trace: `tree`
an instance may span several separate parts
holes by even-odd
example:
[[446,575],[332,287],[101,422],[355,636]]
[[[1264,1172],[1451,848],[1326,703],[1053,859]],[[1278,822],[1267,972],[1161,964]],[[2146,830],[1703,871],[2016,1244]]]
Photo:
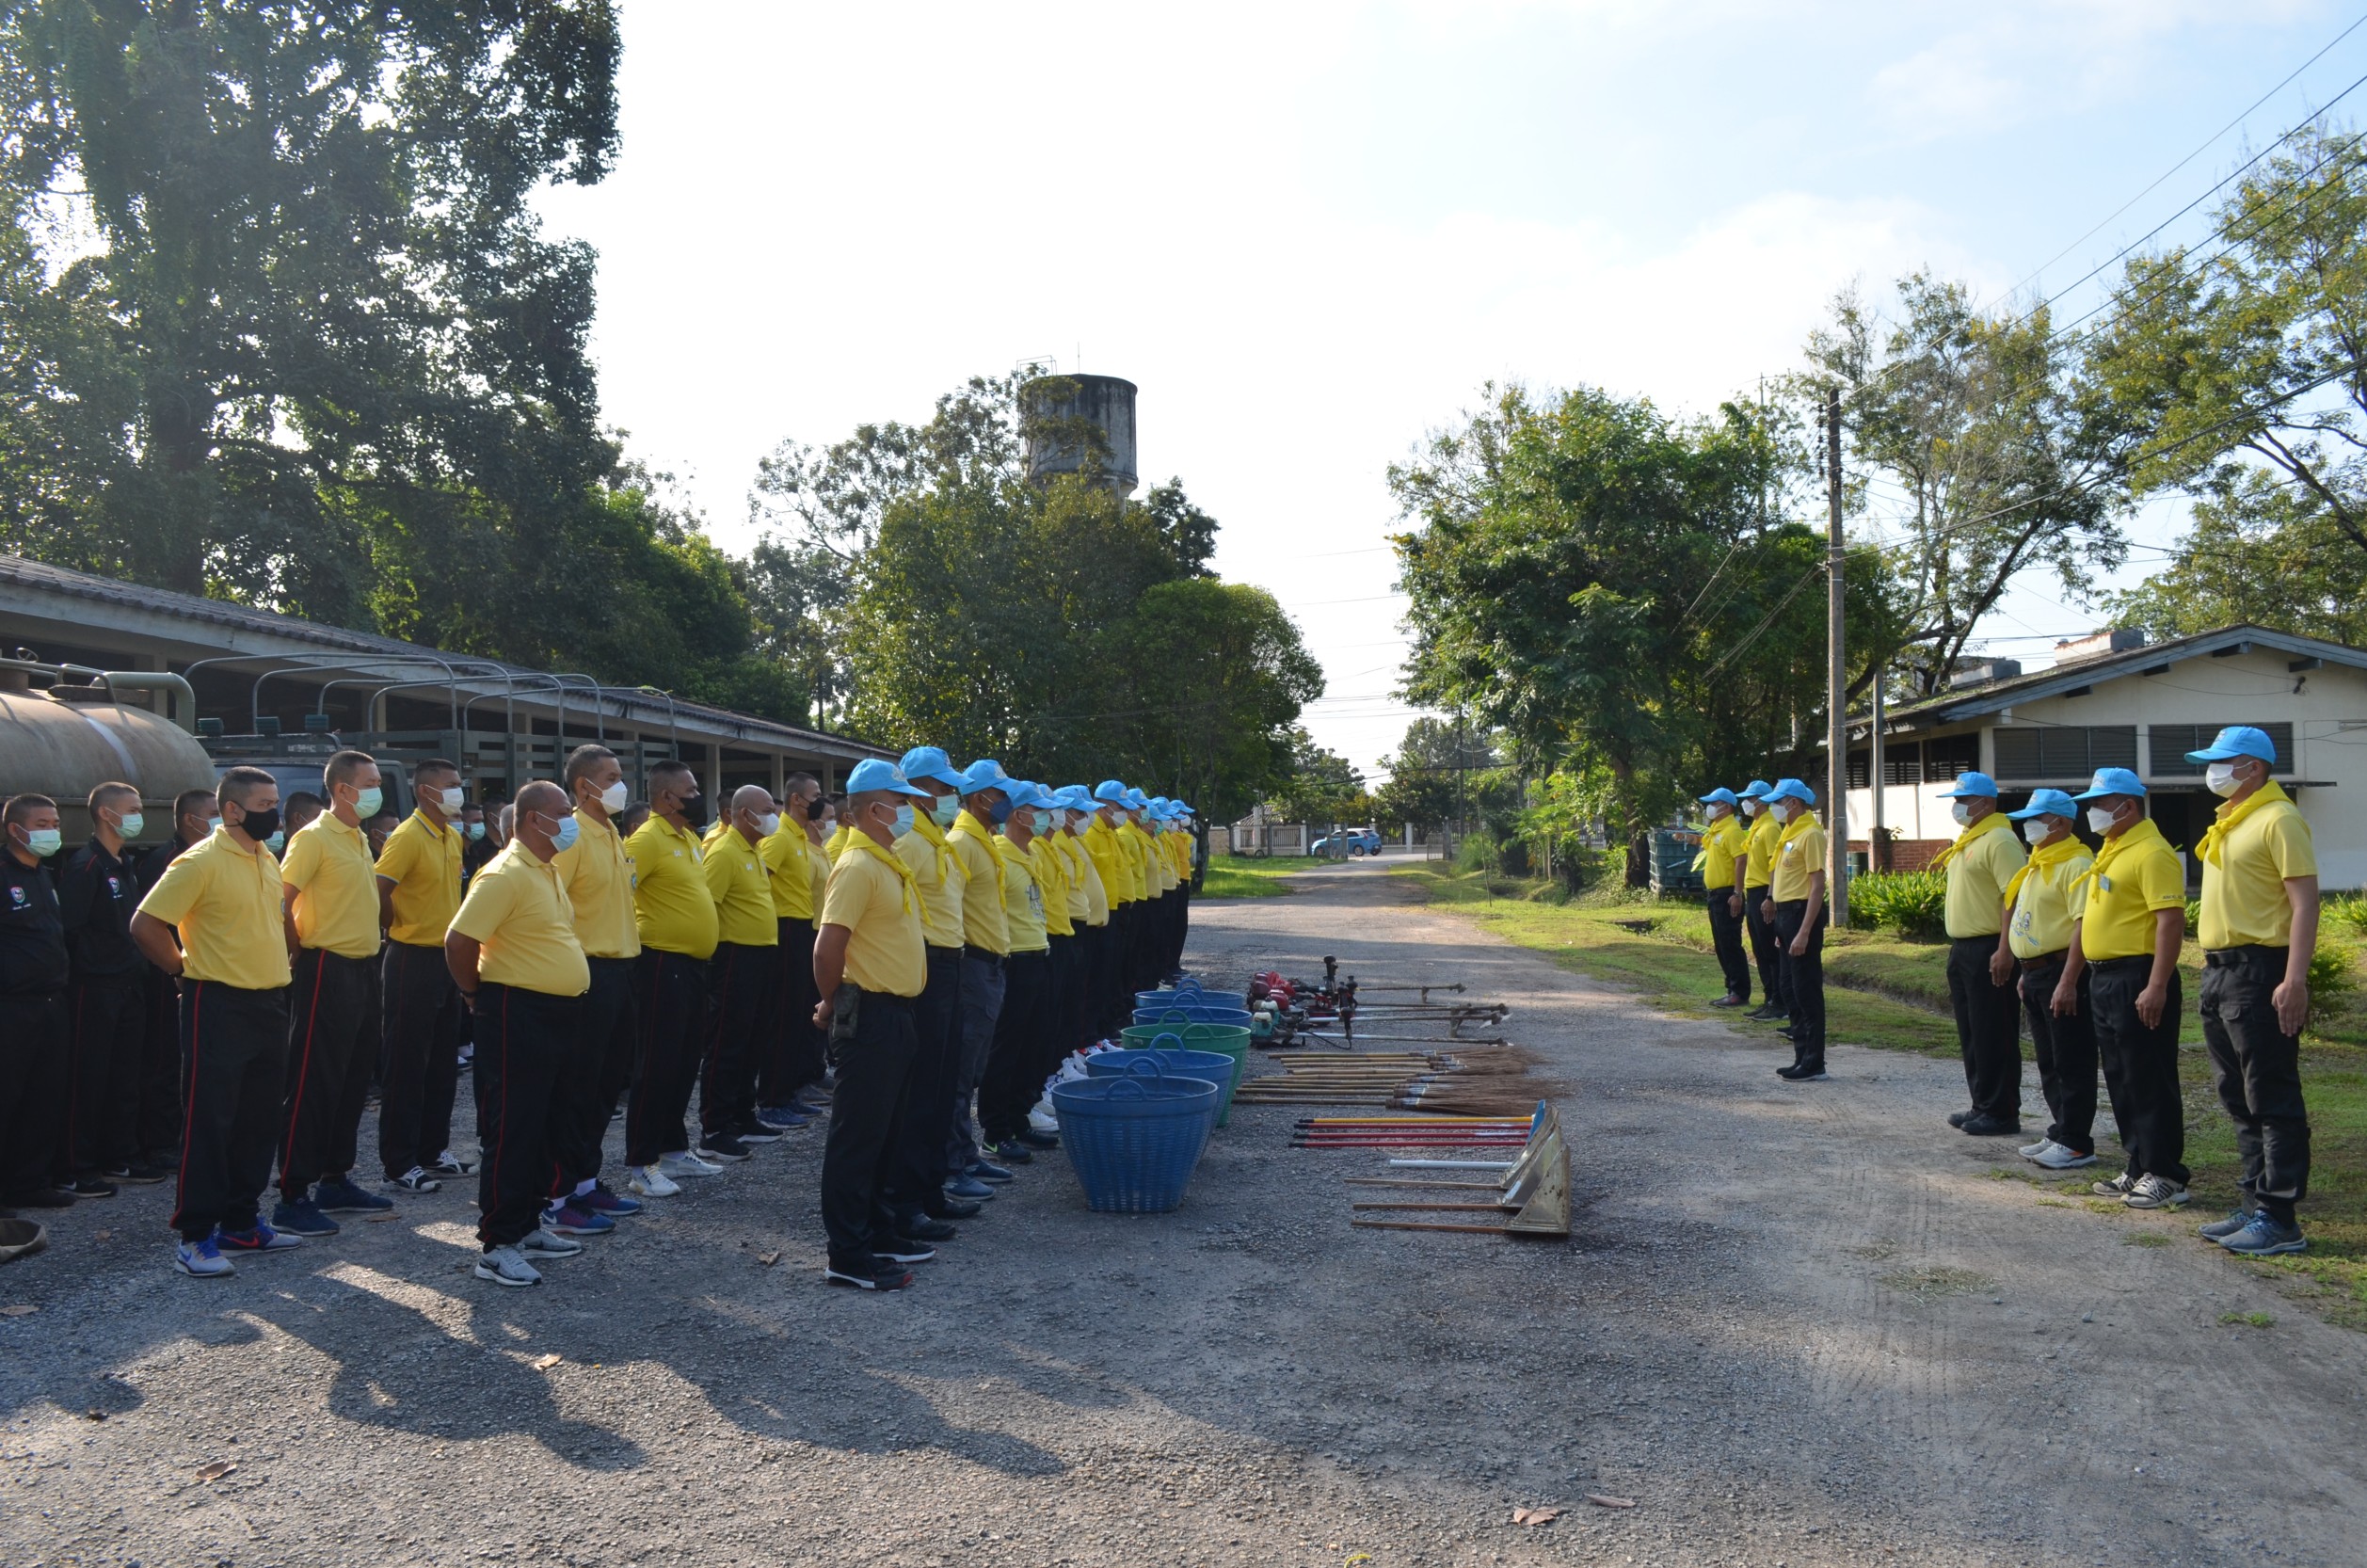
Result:
[[2157,640],[2248,623],[2358,646],[2367,646],[2367,559],[2321,504],[2257,470],[2230,481],[2225,493],[2197,500],[2192,528],[2180,539],[2170,559],[2135,589],[2105,598],[2111,624],[2141,630]]
[[1495,779],[1503,760],[1495,738],[1483,728],[1426,716],[1413,719],[1396,753],[1383,760],[1389,777],[1374,792],[1376,812],[1383,823],[1404,823],[1427,830],[1439,828],[1463,817],[1476,817],[1513,803]]
[[1366,821],[1369,806],[1363,776],[1346,759],[1318,744],[1304,728],[1294,727],[1289,733],[1289,773],[1280,786],[1268,794],[1265,804],[1275,820],[1314,824]]
[[1324,691],[1324,673],[1276,599],[1262,588],[1196,575],[1160,583],[1145,590],[1108,657],[1123,661],[1128,679],[1116,687],[1133,715],[1114,754],[1136,758],[1172,793],[1191,801],[1205,821],[1230,821],[1245,813],[1270,783],[1296,760],[1286,740],[1302,710]]

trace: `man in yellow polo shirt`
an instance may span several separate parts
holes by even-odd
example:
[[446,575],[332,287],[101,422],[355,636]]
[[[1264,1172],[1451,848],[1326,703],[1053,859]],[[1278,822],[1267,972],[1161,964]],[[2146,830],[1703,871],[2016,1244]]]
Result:
[[2019,1134],[2022,1071],[2019,1014],[2013,991],[1991,972],[2003,919],[2005,890],[2026,861],[2023,846],[1998,808],[1998,787],[1987,774],[1972,771],[1960,775],[1941,797],[1948,799],[1960,835],[1935,856],[1930,868],[1945,873],[1944,929],[1950,942],[1946,974],[1970,1098],[1969,1110],[1949,1115],[1949,1123],[1971,1136]]
[[1764,780],[1752,779],[1740,793],[1736,807],[1747,824],[1747,854],[1740,866],[1740,917],[1746,940],[1755,965],[1764,1000],[1761,1005],[1743,1016],[1757,1021],[1788,1021],[1788,1006],[1783,989],[1782,957],[1771,918],[1768,891],[1771,883],[1775,847],[1782,830],[1764,801],[1771,786]]
[[222,1277],[234,1272],[224,1252],[255,1253],[302,1245],[301,1238],[278,1232],[260,1216],[260,1198],[270,1177],[289,1032],[287,998],[292,978],[279,863],[263,845],[280,828],[279,784],[267,771],[237,766],[225,772],[216,792],[222,818],[215,833],[174,859],[134,914],[131,935],[150,962],[180,981],[185,1115],[173,1224],[180,1233],[175,1268],[195,1277]]
[[568,794],[555,783],[536,779],[517,792],[510,841],[472,878],[469,893],[451,923],[444,949],[452,975],[474,1015],[478,1047],[473,1080],[486,1146],[480,1171],[477,1278],[506,1287],[529,1287],[542,1280],[531,1258],[572,1256],[584,1245],[542,1227],[557,1144],[568,1136],[568,1114],[558,1087],[584,1033],[583,1007],[591,979],[561,872],[552,861],[581,836]]
[[734,1163],[750,1158],[749,1144],[776,1142],[782,1134],[756,1120],[756,1054],[759,1037],[768,1023],[764,1011],[774,989],[778,936],[768,870],[759,846],[781,826],[770,792],[760,785],[743,785],[732,793],[725,832],[708,846],[704,868],[718,917],[718,944],[710,963],[711,1009],[701,1075],[699,1159]]
[[553,860],[587,964],[588,984],[582,1015],[582,1039],[558,1080],[559,1107],[551,1146],[552,1173],[544,1227],[560,1234],[599,1234],[612,1228],[616,1218],[639,1212],[640,1203],[600,1179],[607,1130],[631,1080],[638,1028],[633,969],[640,949],[632,890],[632,866],[616,821],[630,800],[620,759],[604,745],[585,744],[571,750],[562,767],[562,788],[571,795],[576,832],[572,842],[558,850]]
[[1042,1084],[1035,1067],[1041,1059],[1050,980],[1048,924],[1048,891],[1042,884],[1031,854],[1037,809],[1049,797],[1032,782],[1014,781],[1006,788],[1009,808],[993,846],[1002,865],[1001,889],[1011,949],[1004,965],[1004,990],[995,1032],[978,1092],[978,1116],[988,1159],[1005,1167],[1032,1161],[1031,1146],[1017,1136]]
[[921,911],[928,977],[914,1010],[916,1048],[886,1194],[899,1234],[925,1241],[951,1240],[953,1221],[979,1214],[982,1201],[947,1192],[949,1145],[953,1137],[961,1046],[965,872],[944,832],[959,813],[962,776],[940,747],[920,746],[905,753],[899,765],[905,784],[928,796],[926,806],[916,800],[910,829],[895,838],[894,852],[911,874]]
[[1128,982],[1130,971],[1128,950],[1143,893],[1142,879],[1117,832],[1123,821],[1125,787],[1118,779],[1106,779],[1091,792],[1092,811],[1082,840],[1102,879],[1111,905],[1110,930],[1105,941],[1103,978],[1096,1000],[1096,1034],[1116,1039],[1118,1032],[1131,1023],[1134,992]]
[[340,1229],[331,1213],[387,1211],[393,1204],[352,1182],[359,1129],[379,1035],[381,920],[385,901],[360,824],[377,813],[383,797],[380,771],[368,753],[341,749],[324,767],[325,809],[290,838],[280,870],[283,893],[296,945],[279,1158],[280,1199],[271,1219],[275,1228],[308,1237],[332,1235]]
[[1034,1030],[1032,1075],[1024,1085],[1030,1108],[1010,1134],[1023,1148],[1050,1149],[1059,1145],[1055,1132],[1035,1123],[1048,1079],[1075,1045],[1070,1023],[1073,998],[1082,989],[1081,940],[1076,928],[1082,903],[1069,860],[1058,846],[1065,813],[1057,792],[1037,783],[1038,803],[1032,809],[1032,836],[1025,851],[1041,895],[1048,945],[1047,979]]
[[1736,901],[1741,891],[1739,877],[1741,863],[1748,856],[1748,836],[1736,816],[1737,801],[1732,790],[1721,786],[1698,799],[1706,811],[1700,863],[1714,949],[1724,979],[1725,993],[1711,1005],[1726,1008],[1746,1006],[1751,995],[1750,968],[1744,949],[1743,923]]
[[460,820],[466,797],[458,769],[448,760],[434,759],[415,764],[411,777],[417,808],[392,832],[376,859],[376,874],[390,900],[382,977],[383,1058],[379,1135],[380,1157],[388,1184],[407,1192],[432,1192],[445,1177],[467,1174],[450,1148],[452,1112],[456,1092],[459,1048],[468,1020],[441,953],[444,937],[460,899],[465,838]]
[[975,1202],[992,1196],[991,1187],[1013,1179],[1008,1168],[984,1160],[970,1113],[990,1057],[1004,1000],[1011,936],[1005,902],[1011,869],[997,853],[995,827],[1010,814],[1010,791],[1017,785],[994,759],[978,759],[964,772],[960,793],[962,809],[946,838],[962,872],[964,948],[961,1002],[961,1047],[954,1082],[955,1116],[948,1149],[947,1192]]
[[1993,978],[2010,984],[2019,970],[2019,993],[2030,1029],[2044,1098],[2052,1119],[2045,1137],[2018,1150],[2043,1169],[2065,1170],[2095,1164],[2093,1123],[2097,1100],[2097,1053],[2092,1023],[2092,1001],[2083,989],[2079,1005],[2071,1015],[2055,1016],[2050,1002],[2061,979],[2092,855],[2073,832],[2079,808],[2061,790],[2040,789],[2010,818],[2020,822],[2032,851],[2026,866],[2007,885],[2002,936],[1991,959]]
[[815,949],[816,1022],[835,1034],[838,1070],[822,1176],[822,1208],[827,1240],[826,1281],[868,1290],[902,1288],[913,1279],[906,1265],[935,1256],[926,1242],[896,1235],[887,1196],[917,1042],[914,1011],[928,980],[923,917],[910,870],[893,852],[898,829],[912,823],[914,807],[929,803],[930,794],[908,784],[896,765],[875,758],[857,764],[848,777],[847,819],[856,836],[832,868]]
[[[1075,976],[1064,1006],[1062,1056],[1085,1048],[1099,1037],[1099,1024],[1110,982],[1109,947],[1111,907],[1107,888],[1083,835],[1094,819],[1095,801],[1083,785],[1070,785],[1056,792],[1061,826],[1050,840],[1065,860],[1069,891],[1069,917],[1079,943]],[[1048,1132],[1054,1128],[1040,1126],[1033,1112],[1030,1123]]]
[[2311,1135],[2297,1068],[2298,1035],[2309,1016],[2309,967],[2315,949],[2320,896],[2312,833],[2295,805],[2269,775],[2278,759],[2271,736],[2255,727],[2228,727],[2208,746],[2186,757],[2206,766],[2206,787],[2224,800],[2197,851],[2203,870],[2199,931],[2205,962],[2199,999],[2202,1028],[2221,1103],[2234,1122],[2241,1166],[2241,1204],[2226,1220],[2202,1227],[2202,1234],[2240,1256],[2265,1256],[2306,1250],[2295,1208],[2307,1196]]
[[1791,1065],[1778,1069],[1778,1076],[1794,1082],[1827,1080],[1825,1014],[1821,963],[1822,941],[1829,920],[1826,882],[1827,834],[1814,812],[1815,793],[1798,778],[1783,778],[1764,797],[1781,830],[1775,847],[1770,888],[1773,920],[1782,954],[1784,992],[1789,1005],[1790,1022],[1782,1032],[1794,1043],[1795,1060]]
[[2182,863],[2145,811],[2146,786],[2127,768],[2098,769],[2088,791],[2071,798],[2087,807],[2088,824],[2104,841],[2085,880],[2085,901],[2051,1004],[2059,1016],[2079,1007],[2078,981],[2087,975],[2093,1027],[2108,1093],[2128,1160],[2121,1174],[2092,1188],[2135,1208],[2176,1208],[2188,1201],[2183,1102],[2177,1063],[2181,984],[2176,966],[2184,935],[2184,877]]
[[1117,830],[1118,841],[1130,865],[1130,874],[1138,879],[1140,903],[1134,927],[1127,936],[1126,978],[1128,990],[1136,993],[1158,986],[1158,932],[1160,916],[1160,897],[1165,889],[1151,837],[1142,824],[1148,799],[1139,789],[1128,787],[1123,801],[1122,822]]
[[718,921],[698,838],[708,808],[692,768],[670,760],[649,769],[650,816],[625,845],[633,865],[635,920],[641,949],[634,974],[639,1038],[627,1113],[626,1148],[636,1193],[665,1196],[680,1176],[718,1175],[722,1167],[692,1154],[684,1122],[700,1064],[709,999],[708,962],[718,941]]
[[785,777],[777,826],[757,847],[767,875],[775,920],[776,942],[764,1031],[757,1049],[756,1119],[770,1130],[783,1132],[807,1126],[820,1108],[799,1100],[799,1092],[819,1083],[827,1060],[810,1022],[813,1006],[811,958],[818,898],[808,857],[809,814],[822,796],[818,778],[802,771]]

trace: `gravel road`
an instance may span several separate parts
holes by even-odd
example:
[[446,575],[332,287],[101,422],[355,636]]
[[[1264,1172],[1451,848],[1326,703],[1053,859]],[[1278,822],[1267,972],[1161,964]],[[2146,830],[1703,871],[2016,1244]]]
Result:
[[[1191,964],[1224,986],[1263,967],[1312,974],[1327,952],[1366,979],[1460,978],[1515,1007],[1513,1031],[1564,1082],[1579,1210],[1567,1243],[1350,1230],[1343,1176],[1375,1170],[1378,1154],[1291,1152],[1287,1108],[1242,1108],[1214,1143],[1182,1210],[1160,1218],[1091,1215],[1060,1157],[1036,1166],[899,1296],[824,1288],[811,1130],[552,1266],[542,1289],[508,1292],[471,1280],[471,1194],[452,1189],[295,1254],[242,1261],[235,1281],[193,1283],[168,1272],[165,1189],[67,1212],[47,1253],[0,1271],[0,1563],[205,1565],[438,1563],[1008,1565],[1398,1564],[2359,1564],[2367,1509],[2367,1338],[2325,1325],[2189,1236],[2194,1219],[2096,1214],[1991,1176],[2000,1150],[1943,1127],[1963,1088],[1953,1064],[1841,1048],[1830,1084],[1781,1085],[1770,1041],[1667,1016],[1483,935],[1367,866],[1303,875],[1295,897],[1201,905]],[[1566,1509],[1541,1528],[1512,1524],[1515,1507]]]

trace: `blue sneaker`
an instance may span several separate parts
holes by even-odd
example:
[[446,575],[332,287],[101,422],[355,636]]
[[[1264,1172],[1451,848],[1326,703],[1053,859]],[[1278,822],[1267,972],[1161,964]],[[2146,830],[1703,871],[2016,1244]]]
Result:
[[2297,1225],[2280,1223],[2264,1211],[2256,1211],[2244,1229],[2220,1240],[2220,1245],[2232,1254],[2247,1256],[2264,1256],[2299,1253],[2306,1250],[2307,1242]]
[[2223,1241],[2247,1228],[2254,1218],[2254,1211],[2239,1208],[2231,1212],[2223,1220],[2204,1224],[2198,1230],[2200,1237],[2215,1241]]
[[234,1266],[222,1256],[214,1234],[194,1242],[184,1240],[177,1246],[175,1263],[177,1271],[194,1277],[207,1278],[231,1276],[235,1273]]
[[985,1201],[997,1195],[994,1188],[968,1175],[964,1175],[944,1183],[943,1191],[949,1197],[971,1201]]
[[971,1162],[967,1169],[966,1175],[982,1181],[991,1183],[1009,1183],[1015,1179],[1014,1172],[1004,1167],[982,1160],[978,1160]]
[[225,1252],[257,1252],[292,1249],[304,1245],[301,1236],[279,1231],[275,1226],[259,1219],[251,1227],[237,1231],[218,1231],[217,1246]]
[[275,1207],[271,1222],[271,1229],[299,1237],[325,1237],[337,1234],[342,1227],[322,1210],[314,1199],[308,1195],[292,1201],[280,1201]]
[[775,1107],[760,1107],[755,1113],[758,1121],[767,1128],[776,1131],[792,1130],[809,1125],[811,1117],[790,1105]]
[[573,1199],[556,1208],[547,1209],[542,1219],[542,1228],[563,1236],[593,1236],[608,1234],[616,1228],[615,1222],[605,1215],[579,1206]]
[[602,1186],[596,1186],[589,1193],[579,1193],[570,1200],[573,1206],[614,1220],[641,1213],[644,1207],[638,1199],[616,1193]]
[[313,1204],[324,1213],[351,1212],[380,1212],[392,1210],[394,1206],[392,1200],[360,1189],[346,1175],[325,1178],[314,1186]]

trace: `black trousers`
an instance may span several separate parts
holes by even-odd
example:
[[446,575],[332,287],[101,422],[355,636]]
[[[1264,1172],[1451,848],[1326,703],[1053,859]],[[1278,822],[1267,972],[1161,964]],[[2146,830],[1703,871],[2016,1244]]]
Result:
[[71,1035],[67,994],[58,991],[36,995],[0,997],[0,1201],[30,1194],[53,1185],[56,1153],[63,1128]]
[[1134,998],[1127,966],[1127,945],[1140,904],[1112,904],[1099,959],[1100,973],[1097,984],[1099,1035],[1115,1039],[1120,1030],[1131,1024]]
[[599,1176],[607,1128],[630,1078],[637,1033],[637,1011],[632,959],[588,957],[590,984],[579,1012],[577,1038],[569,1044],[556,1091],[554,1129],[549,1152],[550,1181],[545,1195],[561,1199]]
[[1730,912],[1736,888],[1731,886],[1706,890],[1705,903],[1714,948],[1728,994],[1747,1001],[1751,994],[1750,965],[1745,952],[1744,919]]
[[1767,1006],[1780,1014],[1788,1010],[1788,1001],[1783,987],[1783,957],[1774,923],[1762,913],[1762,904],[1772,896],[1767,884],[1745,889],[1745,931]]
[[1790,946],[1805,924],[1807,900],[1783,902],[1777,905],[1776,932],[1782,955],[1784,994],[1795,1036],[1796,1061],[1822,1063],[1826,1046],[1826,1019],[1821,961],[1822,943],[1830,917],[1830,905],[1821,906],[1801,955],[1793,955]]
[[2060,952],[2023,961],[2019,991],[2030,1030],[2043,1094],[2052,1120],[2045,1136],[2061,1145],[2087,1155],[2094,1152],[2093,1124],[2097,1106],[2098,1056],[2093,1021],[2093,1001],[2089,972],[2084,969],[2078,986],[2078,1011],[2073,1016],[2057,1016],[2052,1013],[2052,997],[2061,978],[2066,954]]
[[2097,1048],[2132,1176],[2154,1175],[2183,1185],[2190,1176],[2183,1160],[2183,1108],[2177,1065],[2177,1037],[2182,1009],[2182,978],[2172,970],[2160,1023],[2148,1029],[2137,1016],[2136,1001],[2151,976],[2151,955],[2135,955],[2105,960],[2088,967]]
[[446,966],[442,948],[388,942],[383,960],[383,1026],[379,1142],[381,1160],[389,1179],[398,1178],[411,1168],[432,1165],[450,1145],[452,1112],[456,1094],[458,1047],[469,1027],[464,1003]]
[[1048,952],[1012,952],[1004,965],[1004,994],[984,1074],[979,1087],[979,1122],[989,1144],[1013,1138],[1026,1126],[1028,1112],[1039,1093],[1043,1075],[1034,1069],[1042,1058],[1046,1003],[1049,1000],[1050,962]]
[[1130,1009],[1121,1023],[1111,1017],[1111,998],[1115,989],[1112,955],[1115,937],[1114,914],[1111,923],[1083,929],[1088,969],[1083,981],[1086,1005],[1084,1026],[1079,1045],[1088,1045],[1103,1037],[1115,1037],[1116,1031],[1131,1023]]
[[2206,952],[2199,1000],[2202,1029],[2220,1102],[2235,1124],[2246,1208],[2264,1209],[2281,1224],[2293,1224],[2295,1205],[2307,1197],[2311,1137],[2298,1071],[2298,1039],[2281,1032],[2273,1004],[2273,990],[2284,979],[2289,949],[2250,946]]
[[915,1000],[862,991],[856,994],[854,1037],[840,1048],[821,1182],[821,1204],[830,1266],[855,1272],[873,1269],[872,1244],[888,1234],[892,1221],[884,1199],[893,1170],[918,1044]]
[[486,1249],[514,1244],[537,1228],[552,1182],[554,1144],[568,1137],[569,1111],[557,1092],[558,1082],[580,1036],[584,998],[555,996],[495,983],[484,983],[474,998],[474,1038],[478,1048],[472,1071],[484,1150],[479,1168],[479,1240]]
[[279,1140],[280,1188],[286,1199],[299,1200],[318,1179],[349,1174],[357,1159],[358,1128],[380,1030],[380,959],[345,957],[315,948],[297,952],[290,993],[289,1033]]
[[144,975],[136,970],[118,975],[75,977],[69,990],[72,1038],[66,1133],[53,1161],[60,1169],[79,1176],[126,1166],[138,1155],[137,1120],[146,1024]]
[[180,992],[186,1093],[184,1144],[172,1224],[186,1242],[201,1240],[217,1227],[235,1233],[254,1226],[259,1214],[259,1199],[270,1180],[288,1040],[288,987],[250,991],[213,982],[184,980]]
[[932,946],[927,949],[927,982],[913,1008],[915,1044],[904,1098],[882,1194],[888,1210],[900,1221],[920,1213],[940,1213],[944,1208],[945,1151],[950,1137],[960,1047],[961,949]]
[[759,1064],[756,1103],[770,1107],[785,1106],[798,1091],[823,1080],[826,1060],[823,1036],[811,1022],[818,998],[813,980],[812,958],[817,933],[812,921],[785,917],[778,920],[774,999],[765,1048]]
[[1042,1016],[1041,1046],[1033,1080],[1038,1091],[1029,1101],[1031,1110],[1041,1096],[1042,1084],[1078,1045],[1080,1000],[1086,965],[1080,938],[1073,933],[1067,936],[1053,935],[1048,937],[1049,970]]
[[757,1054],[770,1020],[769,1006],[777,985],[779,952],[776,946],[721,943],[711,961],[709,1025],[700,1078],[700,1126],[705,1136],[725,1135],[752,1119],[757,1102]]
[[152,967],[144,973],[145,1024],[139,1080],[136,1140],[138,1148],[162,1163],[168,1155],[176,1160],[180,1144],[184,1098],[177,984],[174,978]]
[[664,1154],[687,1151],[690,1145],[684,1121],[700,1065],[708,1006],[708,967],[706,961],[646,947],[633,962],[638,1039],[627,1118],[627,1160],[635,1167],[655,1164]]
[[1993,984],[1989,965],[1998,944],[1994,935],[1951,939],[1946,965],[1947,982],[1974,1112],[2018,1122],[2021,1086],[2020,1013],[2013,986]]

